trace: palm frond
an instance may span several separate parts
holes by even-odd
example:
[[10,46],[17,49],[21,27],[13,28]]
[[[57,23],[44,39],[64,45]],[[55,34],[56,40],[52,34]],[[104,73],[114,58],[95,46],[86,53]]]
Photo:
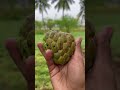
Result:
[[50,4],[47,2],[50,0],[35,0],[35,8],[39,8],[40,13],[43,13],[43,11],[47,13],[47,9],[51,8],[50,7]]
[[35,3],[35,8],[36,10],[39,6],[38,3]]
[[85,0],[80,0],[79,5],[80,3],[80,11],[77,16],[79,20],[80,16],[83,20],[84,19],[85,13],[85,5],[84,4]]
[[52,4],[58,1],[59,0],[52,0],[51,4]]
[[[54,3],[57,2],[57,4],[55,5],[55,9],[58,9],[58,12],[61,8],[62,10],[70,10],[70,4],[72,4],[76,2],[74,0],[52,0],[52,3]],[[57,1],[58,1],[58,2]]]

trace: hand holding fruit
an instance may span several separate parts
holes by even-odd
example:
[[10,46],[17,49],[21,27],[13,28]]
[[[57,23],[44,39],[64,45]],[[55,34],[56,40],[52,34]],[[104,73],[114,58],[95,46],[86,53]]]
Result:
[[51,80],[54,90],[81,90],[79,89],[84,90],[85,88],[85,73],[84,58],[82,51],[80,45],[81,47],[81,41],[82,41],[80,38],[76,40],[75,43],[75,49],[74,53],[71,57],[69,61],[70,62],[65,63],[67,64],[61,65],[55,64],[53,60],[53,51],[49,50],[45,51],[44,46],[42,43],[39,43],[38,46],[41,52],[45,58],[47,63],[51,79]]
[[35,72],[34,68],[35,66],[35,60],[34,56],[30,56],[25,60],[23,60],[21,56],[20,51],[18,48],[16,40],[12,39],[10,39],[6,41],[6,47],[9,53],[12,58],[12,59],[15,63],[23,75],[27,82],[28,86],[28,90],[34,90],[35,86],[34,88],[34,82],[35,84],[34,80],[35,82],[34,78],[35,74],[34,76]]

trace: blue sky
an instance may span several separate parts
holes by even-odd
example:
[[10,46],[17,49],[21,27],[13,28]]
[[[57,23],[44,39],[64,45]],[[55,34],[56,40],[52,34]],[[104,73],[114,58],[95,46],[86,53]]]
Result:
[[[48,11],[48,13],[47,15],[44,11],[44,18],[48,18],[57,19],[61,17],[62,15],[62,11],[61,9],[58,13],[56,9],[54,9],[55,4],[52,4],[50,9],[46,10]],[[81,0],[73,0],[76,2],[72,5],[70,5],[70,9],[71,7],[70,11],[65,11],[65,14],[72,15],[70,16],[77,17],[78,12],[79,14],[80,8],[79,1]],[[42,18],[41,19],[41,14],[40,14],[38,9],[36,9],[35,12],[35,20],[41,20]],[[50,3],[50,2],[49,1],[49,3]]]

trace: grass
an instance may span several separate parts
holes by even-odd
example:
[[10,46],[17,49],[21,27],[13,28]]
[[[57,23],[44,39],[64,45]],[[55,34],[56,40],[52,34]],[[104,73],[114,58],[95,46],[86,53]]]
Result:
[[[44,58],[41,54],[38,48],[37,47],[37,43],[44,41],[43,40],[44,35],[42,34],[36,34],[35,37],[35,45],[36,43],[35,47],[36,45],[35,50],[35,58],[36,62],[35,69],[35,82],[36,90],[38,89],[42,90],[40,89],[45,90],[43,89],[47,90],[45,89],[49,90],[52,90],[52,85],[51,84],[49,75],[48,70],[45,59]],[[71,32],[71,33],[75,38],[82,37],[83,39],[82,44],[82,48],[84,48],[85,44],[85,32],[84,31],[81,31],[77,32]]]

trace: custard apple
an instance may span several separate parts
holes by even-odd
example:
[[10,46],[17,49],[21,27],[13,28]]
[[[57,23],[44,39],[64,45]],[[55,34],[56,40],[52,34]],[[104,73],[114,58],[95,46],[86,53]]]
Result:
[[92,24],[88,21],[86,19],[86,30],[85,28],[86,32],[86,44],[85,45],[86,49],[85,54],[86,58],[85,56],[85,64],[86,68],[85,66],[86,72],[87,72],[91,69],[94,63],[95,58],[96,54],[96,43],[93,38],[94,38],[95,34],[94,27],[92,27]]
[[63,65],[65,64],[69,61],[75,50],[75,41],[73,36],[69,33],[62,32],[57,30],[51,30],[53,31],[48,31],[45,36],[43,40],[44,40],[44,41],[43,45],[45,50],[49,49],[53,51],[53,60],[55,64]]
[[35,44],[34,46],[35,40],[34,34],[35,36],[34,27],[34,15],[29,15],[31,16],[28,16],[26,20],[25,21],[25,22],[20,30],[19,35],[19,37],[17,39],[18,47],[20,51],[22,58],[25,59],[29,56],[32,55],[34,55],[35,49],[34,48]]

